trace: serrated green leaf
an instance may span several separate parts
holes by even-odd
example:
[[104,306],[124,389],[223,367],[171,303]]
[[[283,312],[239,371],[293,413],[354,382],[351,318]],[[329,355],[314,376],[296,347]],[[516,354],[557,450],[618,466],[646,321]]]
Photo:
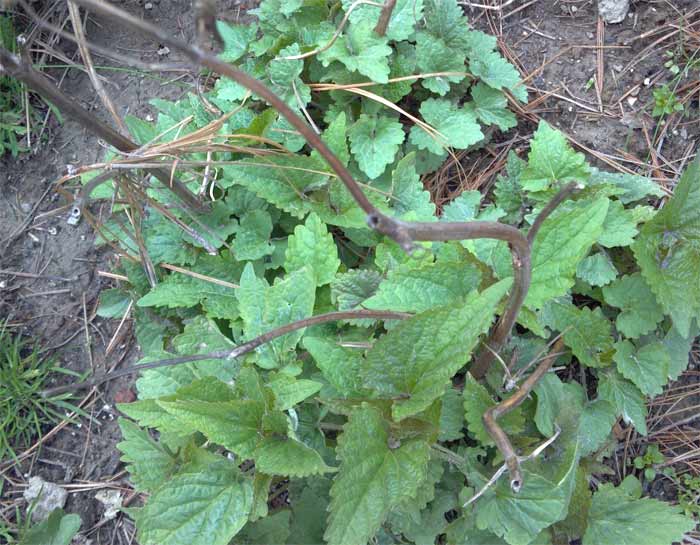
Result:
[[[308,268],[295,271],[270,287],[265,280],[256,277],[252,265],[248,264],[244,270],[237,293],[240,314],[244,324],[245,339],[249,340],[273,329],[311,316],[315,299],[315,279]],[[288,358],[293,356],[293,352],[304,331],[300,330],[278,338],[256,349],[257,364],[265,368],[273,368],[285,363]]]
[[154,211],[143,220],[142,229],[145,247],[153,263],[165,262],[171,264],[184,265],[195,261],[195,253],[192,247],[183,243],[183,231],[172,222]]
[[586,307],[578,308],[572,304],[553,301],[548,308],[549,312],[547,324],[557,331],[562,332],[564,341],[581,363],[591,367],[602,367],[610,364],[613,350],[612,325],[608,319],[604,316],[600,307],[592,310]]
[[136,518],[139,531],[139,542],[145,545],[159,545],[163,543],[171,545],[190,545],[199,541],[202,535],[207,535],[207,543],[214,545],[227,545],[243,526],[247,520],[252,503],[252,487],[249,480],[242,477],[234,463],[222,461],[203,468],[197,472],[180,474],[167,481],[151,495],[145,507],[137,512]]
[[[413,34],[416,23],[421,20],[423,12],[423,1],[397,0],[391,15],[386,31],[386,37],[390,40],[398,42],[409,39]],[[379,20],[381,9],[375,6],[363,5],[356,5],[350,14],[349,19],[351,23],[355,24],[366,20],[373,29]],[[347,13],[353,4],[353,0],[342,0],[343,8]]]
[[444,532],[448,523],[445,514],[458,507],[458,499],[457,494],[449,490],[437,490],[435,499],[424,509],[417,513],[401,510],[393,512],[389,519],[393,532],[399,532],[411,543],[418,545],[434,545],[438,536]]
[[351,150],[361,169],[371,180],[380,176],[389,164],[393,162],[394,158],[405,138],[405,134],[401,124],[395,119],[390,117],[362,114],[357,122],[350,127],[348,134],[351,145]]
[[614,406],[617,416],[622,416],[625,422],[632,424],[641,435],[647,435],[646,418],[647,412],[644,395],[635,385],[624,378],[613,369],[609,369],[600,374],[598,388],[599,398],[609,402]]
[[313,380],[303,379],[297,379],[291,376],[283,374],[278,374],[268,382],[268,386],[272,391],[275,397],[275,408],[282,411],[286,411],[321,390],[322,384]]
[[[465,378],[465,384],[463,394],[463,406],[468,432],[475,437],[480,444],[486,446],[492,446],[496,444],[485,428],[482,418],[486,410],[497,405],[486,388],[468,374]],[[525,420],[521,410],[517,409],[503,416],[498,422],[507,433],[516,434],[523,432]]]
[[499,54],[492,51],[490,52],[480,52],[476,55],[470,57],[469,64],[469,71],[474,75],[491,87],[498,90],[509,90],[521,102],[527,102],[527,90],[525,86],[521,81],[520,74],[517,69]]
[[126,419],[120,418],[118,423],[124,440],[117,444],[117,448],[123,453],[121,459],[127,466],[131,480],[136,488],[140,491],[152,491],[163,483],[175,469],[176,460],[160,443],[153,440],[146,430],[141,429],[137,425]]
[[565,294],[574,283],[573,277],[579,262],[587,253],[601,232],[609,201],[606,197],[591,202],[581,201],[574,204],[569,209],[556,211],[544,222],[533,243],[532,252],[532,281],[525,304],[532,309],[540,309],[548,300]]
[[580,441],[581,457],[585,457],[594,452],[601,446],[610,435],[611,430],[617,419],[616,409],[610,402],[602,399],[598,399],[588,403],[581,414],[579,431],[580,437]]
[[126,115],[124,118],[124,122],[129,130],[135,141],[140,145],[144,145],[150,142],[156,138],[158,134],[154,124],[131,115]]
[[285,258],[284,268],[289,273],[306,267],[310,267],[315,278],[316,286],[320,286],[330,283],[333,279],[340,265],[337,248],[332,235],[328,231],[327,227],[315,213],[311,213],[304,224],[295,227],[294,234],[289,237]]
[[465,297],[480,285],[481,275],[479,270],[471,263],[447,261],[448,262],[422,263],[417,266],[411,263],[400,265],[389,272],[386,279],[380,284],[376,294],[364,301],[362,307],[370,309],[389,309],[406,312],[422,312],[436,307],[449,305],[454,301]]
[[257,469],[266,473],[276,475],[284,475],[294,477],[303,477],[333,471],[331,467],[327,466],[317,451],[307,446],[303,443],[291,437],[266,437],[258,444],[254,456]]
[[475,219],[481,203],[481,196],[480,192],[473,190],[468,190],[462,192],[459,196],[444,207],[441,217],[441,221],[464,222]]
[[585,182],[590,174],[590,170],[582,153],[578,153],[573,150],[562,133],[553,129],[547,122],[541,121],[530,143],[530,152],[528,156],[528,163],[521,176],[522,187],[529,191],[542,191],[548,189],[554,184],[572,181]]
[[287,542],[290,534],[290,524],[291,512],[288,510],[282,510],[252,523],[248,523],[236,538],[237,543],[256,545],[282,544]]
[[464,50],[452,48],[439,36],[419,30],[416,35],[416,55],[418,68],[421,73],[430,74],[444,72],[451,72],[455,75],[435,76],[421,79],[421,86],[441,96],[446,95],[450,89],[450,84],[460,82],[465,78],[466,72],[465,60],[466,56]]
[[425,4],[425,27],[428,32],[434,36],[442,39],[447,43],[449,47],[460,50],[465,50],[469,43],[470,34],[468,21],[461,6],[454,0],[427,0]]
[[[215,322],[199,314],[194,318],[187,320],[183,332],[172,339],[172,346],[179,355],[190,355],[206,353],[214,351],[231,349],[235,346],[230,339],[222,334]],[[224,382],[231,380],[238,370],[239,364],[234,361],[223,361],[219,359],[203,360],[186,365],[190,367],[197,378],[208,377],[215,377]]]
[[291,534],[289,543],[304,545],[316,545],[323,542],[323,535],[325,527],[325,519],[318,514],[324,513],[328,510],[330,479],[322,476],[302,481],[291,482],[289,487],[290,505],[293,515],[291,526]]
[[623,376],[635,384],[645,395],[652,396],[660,394],[668,381],[670,356],[663,342],[652,342],[637,349],[628,339],[615,344],[616,352],[614,358],[618,369]]
[[46,520],[32,526],[24,532],[19,542],[19,545],[69,545],[77,533],[81,525],[81,519],[79,515],[75,514],[65,514],[61,508],[56,508],[51,512]]
[[565,533],[569,541],[577,540],[581,538],[585,532],[587,525],[587,520],[592,498],[592,494],[589,488],[589,482],[586,470],[582,467],[579,467],[576,473],[576,485],[568,507],[568,514],[566,519],[556,524],[553,529],[556,534]]
[[280,50],[277,57],[271,60],[266,66],[266,70],[270,83],[270,89],[294,109],[305,107],[311,99],[311,93],[310,88],[299,78],[304,68],[304,61],[301,59],[288,59],[285,57],[298,56],[301,52],[299,44],[295,43]]
[[670,356],[669,373],[669,379],[675,380],[687,369],[689,362],[689,354],[695,339],[700,332],[696,323],[691,328],[689,337],[685,338],[672,326],[665,336],[663,341]]
[[612,200],[610,204],[603,227],[603,230],[597,241],[600,245],[609,248],[621,246],[627,246],[633,243],[634,239],[638,232],[637,227],[638,222],[634,209],[625,209],[620,201]]
[[593,286],[605,286],[614,280],[617,276],[618,272],[614,265],[608,256],[602,252],[598,252],[589,256],[584,259],[577,265],[576,274],[577,278],[582,280]]
[[632,174],[601,171],[595,167],[591,167],[591,177],[589,181],[590,184],[610,184],[622,191],[616,196],[624,205],[635,202],[650,196],[657,197],[664,197],[665,193],[656,182],[648,178]]
[[129,306],[131,299],[127,293],[124,290],[113,288],[101,290],[99,297],[99,305],[97,311],[97,315],[104,318],[119,318],[121,319]]
[[335,341],[323,338],[311,337],[306,337],[303,342],[304,346],[309,352],[323,375],[340,394],[347,397],[352,397],[362,390],[360,374],[363,363],[362,351],[341,346]]
[[237,61],[247,52],[249,44],[256,38],[257,32],[257,25],[253,23],[245,25],[233,24],[218,20],[216,26],[219,33],[224,42],[224,51],[218,56],[221,60],[231,63]]
[[506,131],[518,124],[514,113],[507,109],[507,99],[502,92],[480,82],[471,88],[470,92],[473,99],[472,105],[475,113],[479,120],[488,125],[496,124],[502,131]]
[[339,310],[349,310],[357,307],[365,300],[374,294],[382,281],[382,277],[380,273],[371,269],[352,269],[345,273],[337,275],[331,284],[331,298],[337,305]]
[[673,196],[651,221],[645,224],[632,247],[635,257],[641,268],[642,274],[664,309],[673,319],[674,325],[684,337],[688,337],[693,318],[700,320],[700,158],[696,158],[687,168],[675,189]]
[[510,545],[529,545],[544,528],[559,520],[568,500],[567,493],[564,486],[560,486],[535,473],[524,471],[524,483],[521,490],[516,495],[511,491],[506,479],[502,479],[493,489],[487,491],[477,504],[476,513],[476,526],[481,530],[488,530],[503,538]]
[[574,407],[579,409],[583,407],[583,401],[580,388],[576,385],[563,383],[554,373],[547,373],[540,381],[534,389],[537,399],[537,405],[534,420],[540,433],[546,437],[552,437],[555,432],[555,424],[560,415]]
[[[136,302],[138,306],[145,307],[188,308],[201,303],[207,311],[208,315],[213,318],[223,318],[233,320],[238,316],[237,301],[233,288],[175,272],[170,274]],[[227,282],[232,283],[237,281],[237,277],[232,274],[232,263],[228,262],[217,256],[201,256],[194,265],[189,268],[192,272]]]
[[422,102],[419,110],[424,121],[438,131],[437,135],[428,134],[425,130],[417,126],[412,127],[410,133],[410,141],[420,149],[427,149],[433,153],[440,154],[446,146],[458,149],[465,149],[482,140],[484,136],[476,119],[475,114],[465,107],[458,107],[449,100],[445,99],[434,99],[430,98]]
[[264,156],[249,159],[245,159],[223,167],[223,178],[217,181],[221,187],[225,189],[233,185],[240,185],[246,188],[259,197],[296,217],[303,217],[309,209],[309,205],[303,196],[306,188],[319,187],[328,182],[328,176],[323,174],[324,166],[315,158],[299,154],[294,155]]
[[655,329],[657,324],[663,319],[663,308],[658,304],[654,294],[640,274],[636,273],[622,277],[612,284],[603,288],[603,293],[606,304],[622,309],[616,320],[616,327],[624,335],[629,338],[637,338]]
[[415,169],[415,152],[411,152],[398,162],[392,174],[392,189],[391,198],[393,209],[399,218],[411,213],[411,221],[435,221],[435,206],[431,201],[430,193],[426,191]]
[[477,295],[471,295],[463,304],[428,311],[403,321],[376,342],[368,353],[362,374],[365,385],[382,396],[398,398],[393,404],[392,411],[393,418],[398,421],[418,413],[426,408],[437,398],[441,396],[450,377],[465,364],[480,335],[488,329],[498,304],[510,285],[510,281],[501,281]]
[[254,261],[272,253],[274,249],[269,239],[273,228],[271,216],[266,210],[253,210],[244,214],[240,221],[240,226],[238,227],[236,237],[231,245],[232,252],[236,259],[240,261]]
[[463,437],[462,429],[465,423],[464,417],[463,398],[459,391],[453,388],[447,388],[442,398],[440,418],[440,430],[439,441],[452,441],[460,439]]
[[391,508],[417,495],[418,487],[426,475],[429,456],[429,444],[419,439],[404,440],[397,448],[390,448],[390,438],[387,425],[378,410],[365,405],[352,413],[338,441],[337,453],[341,463],[340,470],[331,489],[331,502],[327,528],[324,536],[329,545],[365,545],[384,521]]
[[697,523],[692,518],[684,516],[679,508],[651,498],[634,499],[627,495],[624,491],[609,484],[602,484],[593,496],[588,516],[588,527],[583,537],[583,545],[638,545],[642,543],[669,544],[682,541],[684,533],[692,531]]
[[[339,61],[351,72],[356,71],[368,77],[376,83],[387,83],[390,71],[388,59],[393,50],[388,45],[387,37],[381,37],[376,34],[372,25],[369,20],[361,20],[346,27],[344,36],[336,40],[331,47],[316,56],[322,62],[324,66],[328,66],[332,61]],[[324,43],[318,45],[325,45],[326,41],[324,37]]]

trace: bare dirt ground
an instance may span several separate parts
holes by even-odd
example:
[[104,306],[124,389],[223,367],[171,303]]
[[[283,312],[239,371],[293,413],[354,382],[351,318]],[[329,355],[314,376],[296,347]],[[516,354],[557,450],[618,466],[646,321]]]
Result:
[[[499,136],[486,149],[461,158],[468,186],[487,190],[504,165],[508,150],[526,153],[526,144],[540,117],[561,129],[600,167],[649,175],[670,190],[700,142],[700,72],[684,80],[677,93],[686,106],[687,115],[675,114],[661,123],[651,115],[654,89],[674,76],[665,65],[671,51],[682,60],[681,49],[700,48],[700,6],[696,0],[634,1],[629,17],[618,25],[599,24],[595,1],[511,1],[489,0],[465,8],[474,26],[499,36],[502,50],[521,70],[531,91],[529,104],[519,108],[519,127]],[[96,317],[99,291],[115,283],[97,272],[111,270],[112,253],[95,247],[93,230],[84,222],[76,227],[66,225],[67,203],[54,192],[54,182],[66,173],[67,166],[97,162],[105,151],[96,139],[70,120],[60,126],[52,116],[42,143],[20,158],[0,157],[0,317],[7,317],[13,327],[55,354],[60,365],[82,372],[130,365],[138,356],[128,316],[123,322]],[[134,525],[122,514],[107,522],[95,494],[106,487],[120,491],[126,502],[135,500],[115,446],[120,439],[114,402],[129,395],[132,379],[123,379],[80,394],[77,400],[92,419],[81,418],[46,431],[43,440],[24,452],[21,464],[0,462],[0,474],[9,483],[0,507],[6,517],[22,502],[21,493],[30,474],[66,486],[70,492],[66,510],[82,516],[81,534],[93,544],[133,543]],[[678,462],[680,470],[700,471],[700,443],[691,422],[676,427],[664,414],[670,406],[678,410],[674,391],[686,396],[680,407],[699,405],[699,372],[691,368],[681,381],[669,388],[670,402],[656,404],[651,417],[652,441],[661,442],[670,463]],[[163,73],[153,77],[138,71],[98,70],[121,116],[129,113],[143,117],[153,113],[147,102],[151,97],[176,98],[193,86],[193,76],[185,72]],[[132,13],[162,25],[190,41],[194,34],[190,2],[186,0],[152,0],[150,8],[135,0],[116,1]],[[88,17],[86,28],[89,41],[144,61],[157,62],[159,45]],[[107,119],[84,71],[73,69],[52,69],[47,72],[70,96]],[[454,169],[448,165],[426,181],[437,203],[445,202],[465,186],[454,182]],[[35,54],[47,53],[51,62],[65,64],[66,59],[82,64],[74,45],[64,40],[48,43],[39,39],[33,46]],[[232,2],[219,2],[223,17],[234,19],[240,8]],[[633,456],[640,443],[629,436],[622,456]],[[66,19],[64,2],[44,2],[65,12],[54,17]],[[95,56],[97,66],[115,66],[111,61]],[[166,61],[180,61],[172,52]],[[95,215],[107,213],[95,207]]]

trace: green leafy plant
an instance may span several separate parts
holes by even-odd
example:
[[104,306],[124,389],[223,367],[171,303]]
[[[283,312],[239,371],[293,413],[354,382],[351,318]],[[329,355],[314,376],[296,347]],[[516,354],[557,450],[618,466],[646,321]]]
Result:
[[15,449],[28,446],[31,440],[40,434],[45,425],[63,420],[66,412],[80,411],[68,401],[72,395],[66,394],[44,397],[42,393],[56,373],[79,376],[73,372],[56,365],[52,359],[41,356],[36,346],[31,347],[18,335],[13,335],[3,322],[0,326],[0,416],[1,420],[0,435],[0,459],[10,456],[16,456]]
[[656,476],[656,466],[663,463],[665,459],[663,455],[660,451],[658,445],[654,444],[649,444],[643,456],[638,456],[634,458],[633,463],[635,469],[643,470],[644,478],[648,481],[652,481]]
[[[438,212],[419,175],[437,168],[452,148],[465,149],[484,141],[490,125],[506,130],[515,123],[505,93],[527,100],[516,70],[495,52],[496,39],[470,28],[456,1],[332,4],[314,0],[265,0],[257,11],[258,26],[217,26],[226,47],[218,60],[100,1],[76,0],[76,4],[133,25],[222,75],[212,90],[174,102],[152,101],[159,113],[155,123],[127,117],[132,136],[148,149],[158,142],[211,182],[211,211],[196,213],[163,187],[116,181],[107,191],[94,185],[114,178],[112,171],[88,181],[88,197],[140,197],[127,218],[123,209],[100,229],[101,241],[120,246],[127,285],[122,294],[110,291],[103,311],[134,303],[137,338],[143,352],[137,402],[120,405],[121,451],[136,489],[150,496],[143,507],[130,508],[142,544],[304,543],[363,545],[372,540],[393,543],[559,543],[581,539],[583,545],[673,543],[696,525],[678,506],[641,496],[641,486],[600,482],[616,422],[646,436],[646,399],[684,371],[700,313],[700,158],[691,164],[663,208],[653,206],[666,195],[651,179],[596,170],[544,121],[536,131],[526,160],[512,153],[490,196],[466,190]],[[200,178],[183,182],[199,190]]]
[[694,516],[697,521],[700,516],[700,477],[694,476],[690,474],[684,474],[679,478],[678,498],[679,504],[687,516]]
[[[18,139],[26,133],[24,109],[26,105],[23,99],[25,91],[23,86],[19,81],[4,74],[0,74],[0,156],[7,150],[15,157],[21,152],[28,150],[20,145]],[[16,34],[11,16],[0,15],[0,44],[13,53],[16,49]]]
[[653,91],[654,103],[654,107],[652,113],[653,116],[658,117],[669,115],[676,112],[683,111],[684,108],[682,104],[675,93],[667,83]]

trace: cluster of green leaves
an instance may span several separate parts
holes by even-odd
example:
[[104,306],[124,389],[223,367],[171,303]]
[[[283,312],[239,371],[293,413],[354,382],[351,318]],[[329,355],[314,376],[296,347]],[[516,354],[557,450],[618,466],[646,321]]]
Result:
[[[123,441],[119,446],[137,489],[150,495],[144,507],[130,509],[142,544],[243,543],[318,543],[363,545],[373,538],[383,542],[548,544],[580,539],[587,545],[677,542],[694,524],[673,505],[646,498],[632,481],[590,489],[593,475],[605,474],[604,458],[614,453],[613,425],[619,420],[646,435],[646,398],[684,371],[700,308],[700,160],[692,164],[661,211],[650,205],[665,195],[651,179],[598,171],[568,145],[564,135],[542,122],[525,160],[513,154],[487,203],[477,191],[465,191],[438,214],[419,176],[444,159],[444,145],[465,148],[483,139],[482,125],[513,126],[502,89],[526,99],[515,70],[494,51],[495,39],[470,28],[454,0],[398,1],[385,37],[374,34],[379,8],[356,4],[342,33],[332,47],[304,59],[284,59],[325,45],[352,4],[330,5],[320,0],[265,0],[258,10],[259,25],[219,27],[227,45],[223,57],[266,82],[293,107],[305,108],[331,149],[354,173],[374,205],[393,217],[430,222],[500,220],[525,231],[563,183],[575,180],[584,188],[546,219],[532,247],[532,284],[519,319],[520,327],[500,356],[519,378],[555,334],[562,334],[567,350],[556,364],[582,370],[565,376],[587,376],[587,387],[547,373],[531,398],[501,421],[517,449],[525,454],[562,429],[545,454],[524,463],[525,485],[516,495],[503,478],[464,508],[465,502],[487,483],[503,460],[481,421],[485,410],[510,395],[503,366],[495,365],[483,382],[466,375],[470,356],[502,310],[513,280],[508,244],[491,240],[427,243],[412,256],[366,227],[364,214],[315,151],[311,153],[287,123],[233,82],[220,79],[206,98],[229,115],[218,139],[256,149],[253,157],[217,149],[212,156],[227,163],[215,170],[217,200],[210,213],[194,216],[175,206],[170,211],[202,234],[219,254],[206,254],[200,239],[184,233],[153,210],[142,218],[139,234],[117,235],[124,221],[105,224],[104,237],[113,235],[127,251],[186,268],[197,276],[159,270],[159,282],[152,287],[140,267],[124,259],[127,290],[105,292],[100,313],[120,317],[130,300],[135,303],[137,337],[146,361],[228,349],[282,325],[333,310],[384,309],[414,314],[406,320],[365,320],[322,324],[284,335],[238,359],[208,360],[144,371],[137,382],[139,400],[120,406]],[[153,100],[160,113],[155,124],[128,117],[128,125],[140,143],[149,142],[177,124],[179,135],[187,134],[215,119],[194,94],[176,103]],[[431,137],[415,125],[407,130],[389,107],[342,90],[312,94],[308,82],[357,83],[373,80],[372,92],[422,118],[441,133]],[[391,82],[392,77],[448,70],[455,74],[471,73]],[[154,186],[148,194],[162,204],[177,204],[170,194]]]

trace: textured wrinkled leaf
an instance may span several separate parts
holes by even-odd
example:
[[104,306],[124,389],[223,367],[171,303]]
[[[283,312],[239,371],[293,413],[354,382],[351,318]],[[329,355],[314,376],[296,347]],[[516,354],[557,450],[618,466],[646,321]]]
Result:
[[291,482],[289,486],[290,505],[293,515],[291,523],[291,533],[289,543],[304,545],[317,545],[323,542],[323,535],[325,528],[325,519],[320,514],[328,511],[330,479],[321,476],[301,482]]
[[591,177],[589,183],[594,184],[611,184],[621,191],[616,197],[625,205],[648,197],[664,197],[666,194],[656,182],[649,178],[632,174],[601,171],[594,167],[591,167]]
[[[388,40],[386,36],[380,37],[374,31],[373,25],[367,20],[361,20],[345,29],[344,36],[336,40],[331,47],[317,55],[318,59],[327,67],[332,61],[339,61],[351,72],[356,71],[368,77],[376,83],[387,83],[390,71],[388,60],[393,50],[387,44]],[[323,43],[318,45],[327,45],[325,37]]]
[[392,199],[393,209],[399,217],[411,213],[411,220],[418,221],[435,221],[435,206],[431,201],[430,193],[426,191],[416,171],[416,157],[415,152],[411,152],[398,162],[392,174]]
[[244,215],[240,220],[240,224],[233,242],[231,246],[233,254],[238,261],[254,261],[272,253],[274,249],[269,239],[273,229],[272,220],[269,212],[262,210],[252,210]]
[[588,516],[588,527],[583,537],[583,545],[637,545],[645,543],[664,545],[682,541],[684,533],[692,531],[697,523],[692,518],[684,516],[679,508],[651,498],[633,499],[625,491],[608,484],[602,484],[593,496]]
[[253,495],[250,481],[242,477],[234,463],[222,461],[203,468],[196,472],[179,474],[167,481],[152,494],[144,508],[136,512],[136,518],[139,531],[139,542],[145,545],[160,545],[164,543],[171,545],[188,545],[199,542],[203,535],[207,535],[207,543],[214,545],[226,545],[240,530],[246,522],[251,508]]
[[689,353],[696,338],[700,332],[696,323],[691,328],[689,337],[685,338],[673,327],[668,331],[663,340],[670,357],[669,372],[669,379],[675,380],[687,369],[689,362]]
[[615,409],[617,416],[622,416],[625,422],[632,424],[641,435],[647,435],[646,418],[647,412],[644,395],[635,385],[627,380],[614,370],[610,369],[602,373],[599,377],[598,393],[600,399],[610,402]]
[[668,381],[670,356],[663,342],[653,342],[637,348],[628,339],[615,344],[616,352],[614,358],[618,369],[623,376],[635,384],[645,395],[652,396],[660,394],[664,386]]
[[288,375],[279,374],[268,382],[268,386],[272,391],[275,397],[275,408],[284,411],[292,408],[299,403],[318,392],[321,388],[322,384],[313,380],[303,379],[297,379]]
[[363,363],[363,358],[361,350],[343,347],[333,340],[313,337],[306,337],[303,342],[304,346],[310,353],[324,377],[343,396],[351,397],[362,389],[360,374]]
[[640,274],[636,273],[631,275],[623,276],[612,284],[603,288],[603,295],[607,304],[622,309],[616,320],[616,327],[624,335],[629,338],[637,338],[654,330],[659,322],[663,319],[663,308],[658,304],[654,294]]
[[625,209],[620,201],[614,200],[610,203],[603,227],[603,230],[597,241],[601,245],[608,248],[622,246],[627,246],[633,243],[634,239],[638,232],[637,227],[638,220],[634,209]]
[[569,541],[577,540],[581,538],[585,532],[587,525],[587,520],[592,498],[587,473],[583,467],[579,467],[576,473],[576,485],[569,504],[567,518],[556,524],[553,529],[557,534],[564,532],[567,536]]
[[[236,290],[239,303],[239,311],[244,324],[245,337],[249,340],[276,328],[311,316],[315,299],[315,280],[308,268],[304,268],[287,275],[283,280],[278,280],[273,286],[269,286],[265,280],[256,277],[252,265],[248,263],[240,279],[240,287]],[[293,351],[305,331],[299,330],[273,340],[257,348],[258,364],[265,368],[274,368],[293,355]]]
[[257,25],[253,24],[244,25],[232,24],[222,21],[217,21],[216,26],[219,33],[224,42],[224,51],[219,55],[220,59],[226,62],[234,62],[241,58],[247,51],[250,43],[255,40],[257,32]]
[[608,256],[602,252],[598,252],[587,257],[578,264],[576,271],[576,277],[586,282],[592,286],[605,286],[614,280],[617,276],[618,272],[614,265]]
[[700,235],[700,156],[688,166],[675,189],[673,196],[651,221],[644,225],[632,249],[646,281],[656,295],[659,302],[673,320],[675,326],[684,338],[689,336],[692,318],[700,319]]
[[394,419],[398,421],[424,410],[437,398],[442,395],[449,378],[464,366],[479,337],[491,324],[496,307],[510,285],[510,281],[500,281],[480,294],[470,296],[463,304],[428,311],[403,321],[376,342],[368,353],[363,371],[363,379],[366,386],[382,396],[395,397],[392,412]]
[[225,189],[233,185],[240,185],[246,188],[259,197],[296,217],[303,217],[310,207],[303,197],[304,190],[309,187],[318,187],[328,182],[328,176],[322,173],[324,169],[324,165],[314,158],[299,154],[294,155],[268,156],[245,159],[223,167],[223,178],[217,182]]
[[612,325],[608,319],[604,316],[600,307],[592,310],[586,307],[578,308],[572,304],[554,301],[548,308],[550,318],[547,324],[557,331],[562,332],[564,341],[581,363],[591,367],[602,367],[610,364],[613,348]]
[[573,150],[562,133],[553,129],[547,122],[541,121],[530,143],[530,152],[528,156],[528,163],[522,174],[521,181],[523,187],[529,191],[541,191],[547,189],[554,184],[575,181],[583,182],[587,180],[590,174],[590,169],[586,163],[584,155]]
[[148,433],[129,420],[120,417],[119,426],[124,440],[117,444],[117,448],[122,452],[121,460],[126,463],[130,478],[136,488],[141,491],[150,491],[161,485],[175,469],[175,459],[160,443],[153,440]]
[[421,80],[421,86],[443,97],[450,89],[450,83],[458,83],[464,79],[466,72],[465,62],[466,56],[464,50],[449,46],[442,37],[420,30],[416,35],[416,54],[418,69],[423,73],[430,73],[451,72],[455,75],[430,77]]
[[608,206],[608,198],[602,198],[591,202],[577,202],[568,209],[555,211],[543,224],[533,243],[532,254],[532,281],[525,304],[532,309],[540,309],[544,303],[553,298],[565,294],[574,283],[573,277],[579,262],[585,256],[600,234]]
[[382,174],[388,165],[393,162],[395,156],[404,140],[405,136],[402,126],[396,119],[390,117],[362,114],[357,122],[351,126],[348,132],[351,145],[351,150],[361,169],[370,179],[376,178]]
[[429,444],[419,439],[404,440],[397,448],[390,448],[390,437],[387,423],[383,421],[379,411],[366,405],[352,413],[338,441],[337,454],[341,462],[340,470],[331,489],[330,513],[324,539],[331,545],[365,545],[384,521],[391,508],[416,496],[419,485],[426,475],[429,456]]
[[[466,375],[463,396],[463,406],[468,432],[474,436],[481,445],[488,446],[496,445],[485,427],[482,418],[486,410],[496,405],[496,403],[486,388],[470,375]],[[524,417],[520,408],[510,412],[499,419],[499,423],[506,433],[515,434],[521,433],[524,428]]]
[[30,527],[22,536],[19,545],[69,545],[81,526],[81,519],[79,515],[75,514],[65,514],[62,509],[57,508],[50,513],[47,519],[37,524]]
[[465,423],[464,415],[463,400],[462,396],[459,391],[453,388],[448,388],[442,398],[440,418],[440,430],[439,441],[454,441],[463,437],[462,429]]
[[488,125],[497,125],[502,131],[506,131],[516,126],[517,121],[514,113],[507,109],[507,99],[502,92],[480,82],[471,88],[470,92],[473,99],[473,108],[479,120]]
[[332,236],[328,231],[327,227],[316,214],[312,213],[307,218],[305,224],[296,226],[293,234],[288,239],[284,268],[289,273],[307,267],[311,268],[316,281],[316,285],[320,286],[330,283],[333,279],[340,265],[337,248]]
[[506,479],[501,479],[497,485],[486,492],[477,504],[476,515],[476,526],[481,530],[488,530],[503,538],[510,545],[529,545],[542,530],[560,519],[562,511],[566,506],[568,499],[565,487],[552,482],[537,474],[525,471],[523,488],[516,494],[511,491]]
[[282,510],[252,523],[247,524],[237,537],[236,542],[238,543],[254,545],[270,545],[286,543],[290,533],[290,524],[291,512],[287,510]]
[[576,385],[563,383],[554,373],[546,373],[534,389],[537,399],[537,405],[534,420],[540,433],[546,437],[554,436],[556,422],[561,414],[573,407],[582,408],[583,402],[580,389]]
[[300,76],[304,67],[304,61],[301,59],[290,60],[285,57],[300,55],[301,51],[299,45],[295,43],[280,50],[278,56],[270,61],[266,67],[267,74],[270,82],[270,88],[274,92],[289,105],[294,108],[303,107],[307,105],[311,98],[310,88],[301,80]]
[[339,310],[349,310],[355,308],[374,294],[382,281],[382,277],[380,273],[371,269],[352,269],[345,273],[337,275],[331,284],[331,298],[337,305]]
[[596,451],[605,441],[610,435],[611,430],[616,421],[617,417],[615,407],[608,401],[602,399],[598,399],[588,403],[584,408],[581,414],[579,428],[581,456],[584,457]]
[[450,100],[430,98],[422,102],[419,110],[424,121],[438,131],[437,135],[429,134],[423,129],[417,126],[412,127],[410,133],[410,141],[420,149],[426,149],[439,155],[447,147],[459,149],[465,149],[482,140],[484,136],[476,119],[475,114],[465,107],[459,107],[453,104]]
[[449,305],[456,300],[466,297],[469,293],[478,287],[481,279],[480,271],[473,264],[460,262],[446,261],[447,262],[421,263],[418,267],[411,263],[401,265],[389,272],[386,279],[380,284],[376,294],[364,301],[362,306],[369,309],[388,309],[407,312],[422,312],[436,307]]
[[520,74],[516,68],[496,52],[491,51],[489,52],[481,52],[471,57],[469,61],[469,71],[491,87],[500,90],[509,90],[520,102],[527,102],[527,90],[525,86],[521,81]]
[[[388,39],[398,42],[409,39],[413,34],[416,23],[421,20],[423,11],[423,0],[397,0],[391,15],[385,34]],[[354,24],[366,20],[374,29],[379,19],[381,9],[374,6],[360,5],[354,7],[349,17],[350,22]],[[342,0],[343,8],[347,13],[353,4],[353,0]]]
[[443,208],[441,219],[443,221],[463,222],[475,219],[478,212],[481,201],[481,196],[480,192],[473,190],[469,190],[463,192],[455,199]]
[[333,471],[331,467],[327,466],[317,451],[307,446],[302,442],[290,437],[267,437],[260,442],[256,449],[254,456],[257,469],[265,473],[275,475],[285,475],[293,477],[303,477]]

